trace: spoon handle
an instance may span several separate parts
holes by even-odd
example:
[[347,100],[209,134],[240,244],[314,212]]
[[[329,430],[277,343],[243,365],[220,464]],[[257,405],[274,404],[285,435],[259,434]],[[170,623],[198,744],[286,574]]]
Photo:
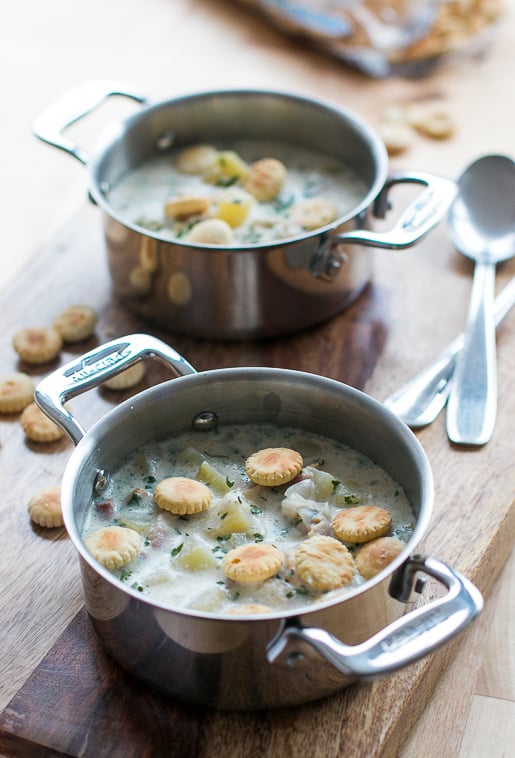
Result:
[[464,346],[457,360],[455,375],[447,407],[447,431],[449,439],[456,444],[482,445],[488,442],[493,432],[496,416],[497,394],[495,335],[495,324],[493,314],[493,307],[495,280],[495,264],[478,261],[475,266],[470,303],[465,334]]
[[[452,341],[446,349],[436,357],[434,361],[416,375],[400,388],[383,401],[382,403],[412,428],[420,428],[433,422],[446,404],[449,395],[452,377],[455,369],[456,359],[464,344],[464,334],[462,333]],[[515,277],[513,277],[495,299],[494,308],[495,323],[497,327],[515,304]]]

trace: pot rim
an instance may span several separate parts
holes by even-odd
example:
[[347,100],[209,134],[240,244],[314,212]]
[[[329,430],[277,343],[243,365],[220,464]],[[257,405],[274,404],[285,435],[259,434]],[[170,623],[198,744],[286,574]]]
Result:
[[[253,622],[257,623],[264,620],[279,620],[317,613],[363,594],[389,577],[408,558],[425,532],[432,514],[434,491],[433,476],[428,459],[422,446],[412,431],[396,416],[378,401],[364,392],[336,380],[308,372],[279,368],[255,367],[238,367],[214,369],[177,377],[144,390],[119,404],[95,422],[73,451],[65,470],[61,486],[63,519],[66,530],[81,559],[93,570],[117,590],[155,609],[184,616],[210,621]],[[345,590],[342,597],[333,597],[299,609],[273,611],[256,616],[243,614],[233,617],[223,614],[189,609],[164,603],[147,597],[125,585],[92,557],[85,547],[74,517],[72,494],[81,466],[101,440],[113,433],[111,426],[113,420],[147,403],[164,392],[171,382],[178,391],[182,385],[194,382],[207,385],[213,380],[226,379],[230,376],[257,379],[264,375],[269,380],[289,377],[293,381],[306,381],[317,386],[318,391],[326,388],[342,392],[359,404],[368,407],[378,418],[378,423],[382,422],[393,428],[394,434],[411,448],[423,482],[421,503],[413,533],[405,548],[393,561],[373,578],[350,590]]]
[[[87,163],[88,176],[91,198],[106,214],[127,229],[160,242],[195,249],[208,249],[210,253],[251,252],[257,249],[265,251],[279,247],[286,247],[334,232],[342,225],[369,208],[384,186],[388,170],[388,157],[386,149],[376,130],[361,117],[353,111],[334,104],[327,99],[281,90],[258,88],[226,88],[218,90],[201,90],[148,104],[136,112],[108,127],[99,138]],[[105,190],[98,176],[99,167],[107,151],[117,142],[123,139],[128,129],[138,122],[143,120],[150,114],[168,106],[217,97],[233,97],[235,96],[247,97],[258,96],[268,96],[313,106],[351,124],[356,132],[366,138],[376,167],[376,176],[363,199],[351,210],[331,223],[300,235],[274,241],[234,246],[227,248],[205,243],[197,244],[182,240],[173,240],[164,238],[157,232],[143,228],[122,218],[112,209],[105,196]]]

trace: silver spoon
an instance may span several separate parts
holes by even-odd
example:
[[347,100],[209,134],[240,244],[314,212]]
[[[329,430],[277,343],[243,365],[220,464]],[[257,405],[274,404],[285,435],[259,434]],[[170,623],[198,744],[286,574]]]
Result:
[[[452,341],[446,349],[437,356],[435,360],[411,379],[399,389],[384,400],[382,403],[412,428],[421,428],[433,422],[446,404],[450,392],[451,382],[455,369],[456,359],[464,344],[464,334],[462,333]],[[497,327],[515,304],[515,277],[513,277],[496,298],[494,305],[494,316]]]
[[459,180],[459,193],[450,210],[448,218],[450,235],[457,250],[475,261],[475,266],[463,348],[457,359],[455,374],[447,406],[447,433],[450,440],[458,444],[483,445],[491,438],[495,423],[497,403],[497,390],[494,313],[493,308],[496,264],[515,254],[515,162],[506,156],[490,155],[478,159],[467,168]]

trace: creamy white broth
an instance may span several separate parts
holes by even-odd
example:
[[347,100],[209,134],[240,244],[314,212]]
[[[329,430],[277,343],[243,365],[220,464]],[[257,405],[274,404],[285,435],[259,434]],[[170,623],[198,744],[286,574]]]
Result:
[[[320,198],[330,201],[336,209],[336,218],[341,218],[353,210],[366,195],[368,186],[349,165],[332,157],[306,149],[282,143],[241,140],[218,148],[235,151],[249,165],[263,158],[271,157],[279,160],[286,166],[287,175],[280,194],[269,202],[254,201],[247,217],[242,224],[233,228],[232,246],[262,244],[305,234],[306,228],[293,212],[296,206],[306,200]],[[228,187],[207,183],[201,176],[182,173],[176,167],[176,159],[181,151],[177,150],[168,154],[152,158],[124,175],[107,194],[106,198],[114,212],[124,221],[155,233],[165,240],[186,240],[191,227],[203,219],[217,216],[217,204],[226,195]],[[184,219],[168,219],[163,209],[168,199],[176,196],[209,196],[214,201],[206,214]],[[236,181],[233,186],[237,188],[242,182]]]
[[[168,605],[215,613],[230,613],[249,603],[263,605],[274,611],[302,607],[349,591],[366,581],[356,572],[348,586],[328,592],[317,592],[304,586],[294,569],[292,554],[298,544],[313,534],[333,535],[330,527],[333,516],[342,509],[359,505],[378,505],[392,514],[391,535],[407,542],[413,531],[415,519],[405,493],[390,475],[363,455],[340,443],[304,431],[262,424],[223,427],[207,432],[184,432],[164,441],[149,444],[131,455],[113,475],[107,489],[90,505],[83,530],[83,538],[96,529],[114,524],[131,528],[141,535],[143,542],[140,552],[129,565],[112,573],[126,585],[150,598]],[[285,556],[278,574],[261,583],[245,584],[227,579],[219,565],[229,549],[252,542],[272,544]],[[244,469],[245,460],[251,453],[263,448],[281,446],[298,450],[304,458],[304,469],[294,481],[278,487],[257,486],[249,480]],[[172,476],[182,476],[204,480],[215,496],[206,512],[178,517],[160,509],[153,500],[153,490],[159,481]],[[352,553],[357,546],[344,542]]]

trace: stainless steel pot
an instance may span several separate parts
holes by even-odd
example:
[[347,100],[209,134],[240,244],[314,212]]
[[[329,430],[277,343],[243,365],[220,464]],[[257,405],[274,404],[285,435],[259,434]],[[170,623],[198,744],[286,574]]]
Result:
[[[290,370],[261,368],[236,368],[194,373],[194,369],[170,347],[146,335],[131,335],[104,345],[66,365],[42,381],[35,392],[38,405],[78,444],[66,468],[62,486],[63,515],[67,531],[79,554],[87,610],[104,647],[125,669],[166,694],[189,702],[231,709],[267,708],[302,703],[330,694],[358,678],[369,679],[385,675],[431,652],[470,623],[482,607],[481,595],[469,581],[438,559],[412,554],[430,521],[433,493],[432,477],[427,458],[412,432],[382,405],[365,394],[333,380]],[[345,442],[377,462],[405,488],[417,518],[413,536],[402,553],[376,577],[338,599],[317,603],[311,610],[269,613],[261,616],[235,617],[171,607],[148,599],[118,580],[93,559],[81,540],[82,523],[94,490],[99,490],[128,454],[148,442],[194,426],[200,433],[214,424],[266,422],[305,429]],[[142,358],[157,358],[182,376],[144,391],[116,407],[86,433],[64,404],[66,400],[98,384]],[[432,576],[448,589],[445,596],[399,618],[413,591],[420,592],[424,582],[419,573]]]
[[[115,126],[101,139],[89,158],[81,148],[62,135],[63,130],[112,94],[123,94],[143,103],[144,99],[116,82],[89,82],[59,101],[37,119],[34,129],[39,138],[62,149],[88,165],[90,196],[102,209],[109,265],[115,293],[133,310],[171,330],[214,339],[236,339],[266,337],[296,331],[334,316],[356,298],[372,276],[372,257],[362,246],[396,249],[414,245],[441,219],[455,195],[455,182],[423,172],[405,172],[387,176],[387,157],[384,145],[374,130],[351,112],[311,98],[271,91],[231,90],[193,94],[147,106]],[[105,193],[119,181],[121,176],[153,155],[193,143],[207,142],[223,145],[239,138],[282,140],[331,155],[347,162],[366,181],[367,191],[353,210],[336,222],[296,238],[273,243],[223,249],[219,247],[163,240],[160,235],[124,221],[110,206]],[[400,183],[416,183],[427,187],[404,211],[390,232],[372,232],[373,218],[383,218],[388,210],[390,188]]]

